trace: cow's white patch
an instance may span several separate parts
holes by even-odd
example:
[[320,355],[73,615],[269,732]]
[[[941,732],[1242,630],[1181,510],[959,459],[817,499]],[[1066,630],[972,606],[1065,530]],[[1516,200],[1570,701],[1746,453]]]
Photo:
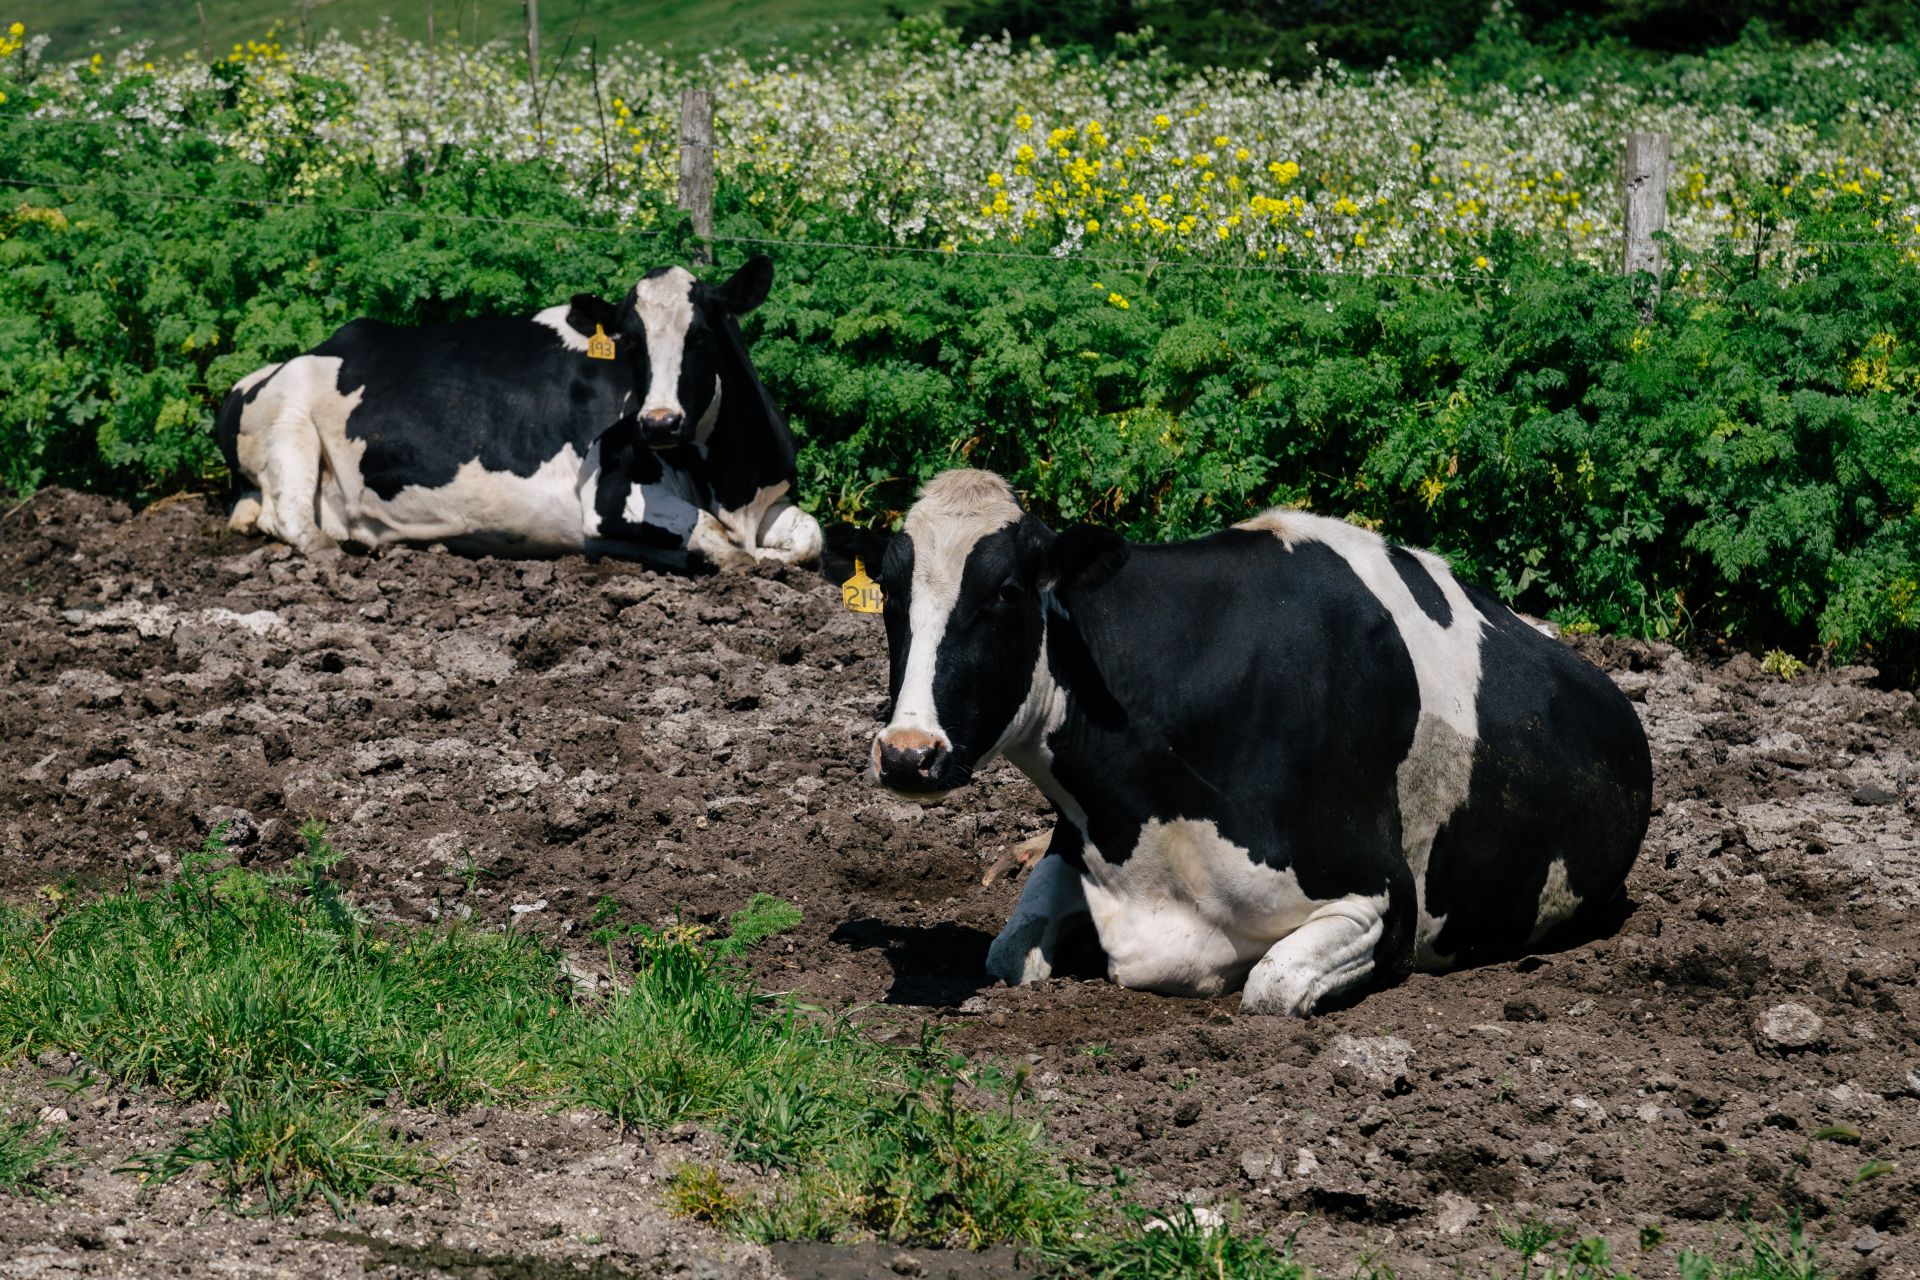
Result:
[[[642,398],[641,415],[659,411],[685,413],[677,390],[688,332],[693,320],[692,289],[696,281],[689,271],[676,267],[640,281],[634,288],[635,307],[645,329],[651,381]],[[718,388],[714,405],[717,413]]]
[[1416,962],[1423,968],[1447,968],[1451,959],[1435,952],[1430,944],[1445,926],[1446,917],[1427,914],[1427,874],[1433,841],[1440,828],[1467,799],[1478,724],[1477,700],[1481,674],[1480,649],[1484,620],[1439,556],[1409,548],[1449,605],[1451,620],[1444,628],[1422,609],[1388,557],[1387,544],[1378,535],[1342,521],[1295,510],[1274,510],[1238,527],[1271,531],[1291,549],[1303,542],[1320,542],[1340,556],[1389,613],[1407,649],[1415,671],[1420,705],[1413,741],[1397,775],[1403,851],[1414,880],[1417,907]]
[[363,387],[344,397],[338,389],[339,358],[306,355],[285,363],[280,376],[260,387],[258,395],[243,409],[234,447],[242,470],[259,484],[257,528],[309,552],[346,537],[345,512],[352,509],[361,488],[359,461],[366,444],[346,438],[345,423],[365,395]]
[[277,362],[266,365],[243,377],[235,384],[234,391],[244,395],[261,382],[272,375],[282,367],[283,362]]
[[929,481],[908,514],[903,531],[911,540],[914,558],[909,608],[908,654],[891,721],[879,738],[899,731],[916,730],[932,735],[941,746],[950,746],[935,705],[933,689],[937,653],[956,604],[967,557],[980,539],[1019,520],[1022,513],[1005,481],[989,472],[950,470]]
[[1528,940],[1530,944],[1537,941],[1553,928],[1572,916],[1581,904],[1582,898],[1570,890],[1566,859],[1562,855],[1551,862],[1538,904],[1534,926]]
[[1200,819],[1148,820],[1124,860],[1111,862],[1091,843],[1085,844],[1086,897],[1115,981],[1127,987],[1198,996],[1214,995],[1237,984],[1273,943],[1304,921],[1316,905],[1301,890],[1293,873],[1259,864],[1248,849],[1222,837],[1213,821]]
[[550,328],[559,336],[564,346],[573,351],[584,352],[588,350],[589,339],[580,333],[567,321],[571,311],[571,304],[560,304],[537,312],[532,318],[534,322]]
[[571,446],[566,446],[527,477],[485,469],[476,458],[463,463],[448,484],[432,487],[405,485],[390,502],[369,491],[363,494],[348,525],[351,539],[371,546],[394,541],[428,542],[440,540],[466,551],[514,555],[547,554],[578,550],[585,544],[577,499],[583,459]]

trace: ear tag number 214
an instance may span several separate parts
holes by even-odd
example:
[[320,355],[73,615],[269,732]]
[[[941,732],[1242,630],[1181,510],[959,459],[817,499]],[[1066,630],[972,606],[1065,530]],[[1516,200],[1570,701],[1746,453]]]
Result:
[[853,575],[842,584],[843,601],[850,610],[863,613],[880,613],[883,608],[883,597],[880,585],[868,576],[862,561],[855,558]]

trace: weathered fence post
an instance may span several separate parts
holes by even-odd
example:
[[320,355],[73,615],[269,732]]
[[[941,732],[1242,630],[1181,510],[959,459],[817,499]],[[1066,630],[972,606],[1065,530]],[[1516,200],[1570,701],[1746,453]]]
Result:
[[1664,133],[1631,133],[1626,137],[1623,182],[1625,221],[1623,274],[1630,276],[1643,271],[1653,275],[1653,289],[1642,309],[1643,319],[1650,319],[1653,303],[1657,301],[1661,274],[1661,251],[1653,235],[1665,231],[1669,158],[1669,136]]
[[706,90],[686,89],[682,96],[679,141],[679,207],[690,214],[695,235],[703,242],[695,253],[696,262],[712,262],[710,239],[713,233],[714,151],[713,117],[710,96]]
[[525,35],[528,57],[529,84],[536,124],[536,133],[544,137],[538,64],[539,53],[538,0],[523,0],[523,10],[525,21]]

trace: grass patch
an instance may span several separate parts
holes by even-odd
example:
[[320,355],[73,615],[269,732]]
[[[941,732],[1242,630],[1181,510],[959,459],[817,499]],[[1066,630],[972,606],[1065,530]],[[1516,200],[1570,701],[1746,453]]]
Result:
[[44,1194],[43,1177],[50,1167],[59,1162],[58,1153],[64,1141],[64,1130],[44,1128],[33,1118],[16,1118],[10,1111],[0,1109],[0,1194]]
[[[616,977],[611,995],[577,996],[557,952],[533,936],[466,925],[381,929],[360,918],[327,875],[339,858],[318,825],[308,825],[301,855],[275,874],[228,866],[218,833],[160,890],[123,889],[84,903],[57,894],[37,913],[0,907],[0,1061],[51,1050],[74,1054],[122,1084],[158,1087],[183,1100],[216,1103],[212,1117],[126,1167],[153,1182],[206,1172],[235,1206],[288,1214],[317,1200],[341,1213],[383,1185],[446,1182],[448,1171],[422,1146],[404,1141],[383,1118],[393,1106],[560,1105],[593,1107],[636,1129],[694,1122],[722,1140],[715,1163],[685,1165],[665,1188],[677,1212],[749,1239],[857,1239],[965,1247],[1012,1243],[1048,1272],[1106,1280],[1207,1276],[1220,1280],[1305,1280],[1290,1251],[1180,1209],[1151,1224],[1125,1193],[1096,1190],[1051,1148],[1025,1077],[949,1054],[930,1030],[908,1045],[877,1044],[851,1019],[757,990],[736,964],[747,949],[799,923],[793,906],[760,894],[731,917],[725,938],[698,924],[622,925],[605,909],[590,921]],[[1608,1245],[1532,1223],[1502,1231],[1528,1280],[1614,1280]],[[1812,1280],[1818,1272],[1796,1225],[1785,1239],[1748,1230],[1748,1259],[1681,1258],[1684,1280]],[[33,1189],[62,1137],[9,1118],[0,1123],[0,1190]],[[719,1160],[778,1174],[764,1191],[722,1173]]]

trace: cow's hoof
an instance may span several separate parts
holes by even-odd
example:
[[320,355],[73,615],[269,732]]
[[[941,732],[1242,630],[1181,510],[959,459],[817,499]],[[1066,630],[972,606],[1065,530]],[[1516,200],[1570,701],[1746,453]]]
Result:
[[1311,1016],[1316,1000],[1312,991],[1300,983],[1289,990],[1286,984],[1272,983],[1256,990],[1251,984],[1243,993],[1241,1008],[1242,1013],[1300,1018]]
[[1015,921],[1007,925],[990,945],[986,966],[988,975],[1011,986],[1018,986],[1048,978],[1052,973],[1052,965],[1044,944],[1050,920],[1036,916]]

